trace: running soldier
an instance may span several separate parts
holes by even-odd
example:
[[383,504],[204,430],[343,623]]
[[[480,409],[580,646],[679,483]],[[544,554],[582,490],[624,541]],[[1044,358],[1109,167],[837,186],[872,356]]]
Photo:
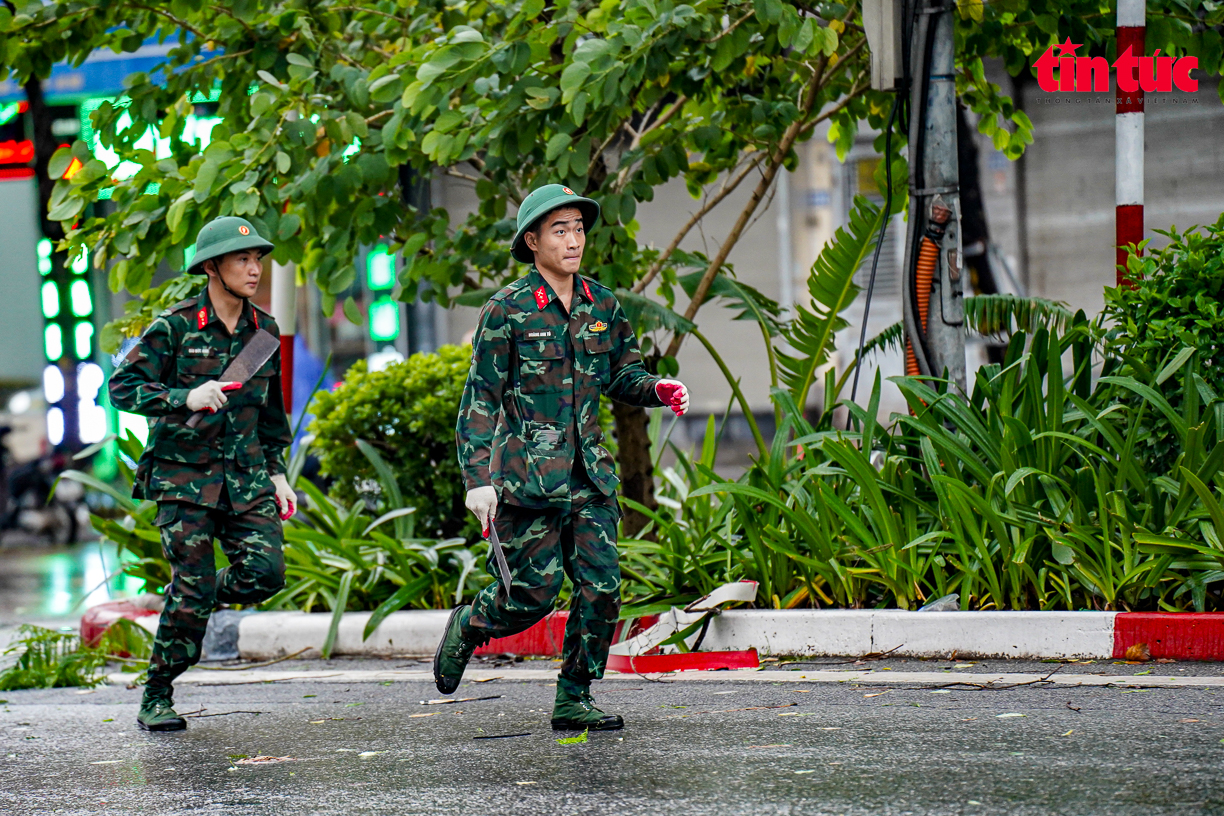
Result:
[[616,544],[620,509],[615,494],[619,482],[610,453],[602,445],[598,418],[600,395],[643,407],[669,406],[678,416],[688,409],[688,392],[680,382],[653,376],[644,368],[635,335],[612,291],[579,274],[587,232],[599,220],[600,205],[556,183],[532,191],[519,209],[512,256],[531,267],[527,276],[497,292],[483,309],[473,340],[473,356],[457,423],[458,452],[467,491],[466,505],[487,529],[492,523],[505,547],[513,581],[506,592],[491,554],[487,566],[495,579],[472,603],[454,609],[434,660],[435,682],[443,695],[455,692],[474,650],[492,638],[505,637],[528,629],[552,611],[566,574],[574,586],[563,644],[563,659],[552,717],[553,729],[615,730],[624,727],[622,718],[596,709],[590,691],[591,682],[602,677],[620,607],[620,574]]
[[[275,354],[244,384],[221,382],[218,377],[261,328],[278,337],[276,321],[250,303],[262,273],[261,256],[273,248],[244,218],[220,217],[205,225],[198,236],[191,270],[208,274],[208,286],[196,297],[182,301],[159,315],[114,373],[110,383],[111,401],[118,409],[150,417],[150,436],[135,473],[134,498],[155,501],[163,551],[173,570],[157,632],[138,720],[139,728],[151,731],[181,731],[187,724],[173,709],[173,681],[199,660],[207,622],[217,604],[258,604],[284,587],[282,521],[295,513],[296,497],[287,480],[284,450],[292,440],[282,396],[279,353]],[[217,538],[231,565],[216,570],[213,539]],[[187,427],[188,417],[201,410],[207,413],[196,428]]]

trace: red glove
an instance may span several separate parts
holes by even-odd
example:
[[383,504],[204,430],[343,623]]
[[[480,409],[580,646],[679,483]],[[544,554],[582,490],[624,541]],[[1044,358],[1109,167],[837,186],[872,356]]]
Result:
[[656,394],[675,415],[680,416],[687,412],[689,399],[687,387],[675,380],[660,380],[655,387]]

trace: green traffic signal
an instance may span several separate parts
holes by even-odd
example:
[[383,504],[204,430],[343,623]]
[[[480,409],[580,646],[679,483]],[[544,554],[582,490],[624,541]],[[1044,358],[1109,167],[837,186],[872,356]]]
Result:
[[76,323],[74,330],[74,342],[76,358],[83,361],[88,360],[92,358],[92,338],[95,330],[91,322],[84,321]]
[[388,246],[380,244],[374,247],[366,256],[367,274],[367,283],[369,290],[378,291],[392,288],[395,282],[395,266],[394,257],[388,250]]
[[78,317],[89,317],[93,311],[92,298],[88,281],[81,279],[73,281],[70,288],[70,301],[73,314]]
[[392,341],[399,337],[400,331],[400,325],[399,304],[389,297],[383,297],[371,304],[369,312],[369,330],[371,339],[378,341]]
[[52,323],[46,326],[44,332],[44,339],[45,353],[48,360],[52,362],[58,361],[63,355],[63,340],[61,327],[57,324]]
[[45,281],[41,288],[41,295],[42,313],[46,319],[52,319],[57,317],[60,312],[60,299],[57,284],[53,281]]

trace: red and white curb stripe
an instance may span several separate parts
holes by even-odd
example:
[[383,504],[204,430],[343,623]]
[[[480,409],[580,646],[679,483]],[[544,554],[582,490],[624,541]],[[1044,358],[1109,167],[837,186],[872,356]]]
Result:
[[[1132,92],[1123,91],[1119,84],[1116,90],[1116,246],[1116,281],[1119,286],[1126,282],[1125,266],[1128,253],[1126,245],[1139,243],[1143,238],[1144,216],[1144,92],[1141,85]],[[1117,8],[1117,53],[1121,56],[1129,47],[1134,58],[1145,57],[1145,0],[1119,0]],[[1142,74],[1142,66],[1136,72]]]
[[[911,612],[895,610],[730,610],[713,619],[701,647],[703,653],[756,650],[762,655],[859,656],[886,652],[897,656],[1055,659],[1060,658],[1123,658],[1131,647],[1145,644],[1151,658],[1224,661],[1224,613],[1006,612]],[[333,654],[351,656],[432,655],[441,637],[448,613],[444,611],[409,611],[390,614],[367,641],[361,636],[370,613],[349,613],[344,616]],[[271,612],[248,616],[240,622],[238,649],[244,659],[266,660],[322,646],[332,617],[326,613]],[[481,652],[554,657],[560,654],[567,613],[558,612],[521,634],[489,643]]]

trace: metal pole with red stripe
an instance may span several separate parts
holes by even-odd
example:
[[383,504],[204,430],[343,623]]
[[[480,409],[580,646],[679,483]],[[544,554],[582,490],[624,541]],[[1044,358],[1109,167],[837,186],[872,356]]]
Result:
[[282,264],[272,261],[271,314],[276,321],[280,332],[282,392],[286,412],[292,414],[293,407],[294,339],[296,328],[297,305],[296,300],[297,289],[296,270],[294,263]]
[[[1116,280],[1118,286],[1128,284],[1126,271],[1127,245],[1137,244],[1143,239],[1144,219],[1144,92],[1141,86],[1132,91],[1124,91],[1119,83],[1116,87]],[[1145,0],[1118,0],[1117,21],[1117,54],[1122,56],[1129,48],[1135,59],[1145,56]]]

